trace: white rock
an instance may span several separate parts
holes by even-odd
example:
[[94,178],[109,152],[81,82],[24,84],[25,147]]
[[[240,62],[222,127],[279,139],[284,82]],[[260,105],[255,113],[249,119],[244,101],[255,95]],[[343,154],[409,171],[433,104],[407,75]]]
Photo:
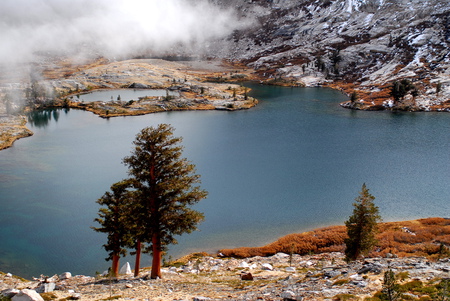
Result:
[[281,253],[277,253],[272,257],[283,258],[288,258],[289,256],[289,254],[283,253],[279,252]]
[[258,265],[255,263],[254,263],[248,267],[251,269],[256,269]]
[[242,261],[239,266],[241,268],[249,268],[249,264],[247,263],[248,262]]
[[119,274],[123,274],[128,275],[132,274],[131,268],[129,262],[126,262],[126,264],[122,266],[123,267],[119,270]]
[[73,275],[69,272],[66,272],[62,273],[60,276],[59,274],[59,279],[62,280],[70,279],[72,276]]
[[11,277],[14,276],[10,273],[7,273],[6,276],[7,277]]
[[193,301],[203,301],[212,300],[210,298],[204,297],[195,297],[194,296]]
[[262,263],[262,269],[264,270],[268,270],[272,271],[273,270],[273,266],[272,265],[268,263],[264,263],[263,265]]
[[285,271],[286,269],[286,272],[296,272],[296,268],[294,267],[286,267]]
[[23,289],[10,300],[15,301],[44,301],[44,299],[34,290],[27,289]]

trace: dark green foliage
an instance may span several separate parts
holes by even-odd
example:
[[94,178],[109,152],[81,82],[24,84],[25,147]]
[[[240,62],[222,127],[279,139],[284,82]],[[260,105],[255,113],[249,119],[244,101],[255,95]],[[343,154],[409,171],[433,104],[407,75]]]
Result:
[[390,268],[384,273],[383,288],[380,297],[381,300],[393,301],[400,300],[401,296],[399,285],[396,283],[395,274]]
[[129,219],[130,215],[129,214],[133,209],[133,201],[132,191],[129,190],[130,186],[130,181],[122,181],[111,185],[111,192],[106,192],[101,198],[97,200],[97,203],[102,206],[99,210],[99,217],[94,220],[101,225],[98,227],[92,227],[96,232],[108,233],[107,243],[103,246],[109,255],[105,260],[112,260],[114,255],[121,256],[119,255],[126,256],[126,250],[125,248],[131,244],[131,231],[132,225]]
[[400,81],[396,81],[392,84],[390,94],[394,99],[397,103],[399,101],[411,91],[413,92],[411,92],[413,96],[414,97],[418,95],[418,91],[414,84],[409,80],[408,79],[404,79]]
[[357,101],[359,97],[356,91],[353,91],[350,96],[350,101],[353,103]]
[[160,267],[161,255],[167,245],[177,243],[175,236],[191,232],[197,228],[197,224],[203,220],[203,214],[188,207],[206,197],[207,192],[195,185],[199,182],[199,175],[195,175],[195,166],[182,157],[182,148],[179,144],[182,138],[173,138],[174,129],[166,124],[162,124],[155,128],[151,127],[145,128],[137,135],[133,143],[135,146],[131,156],[125,157],[123,161],[129,168],[128,172],[135,191],[135,202],[133,214],[139,225],[139,238],[141,242],[151,244],[151,250],[153,254],[152,278],[160,277]]
[[348,237],[345,241],[346,247],[345,254],[348,261],[356,260],[362,255],[366,255],[369,253],[376,243],[375,235],[377,232],[377,224],[381,219],[378,208],[374,203],[375,197],[370,194],[364,183],[360,195],[355,200],[353,213],[345,223],[347,230]]
[[442,301],[446,301],[450,300],[450,293],[449,289],[450,279],[446,278],[447,279],[443,279],[437,287],[438,291],[438,300]]
[[438,96],[441,91],[442,89],[442,83],[440,82],[438,82],[436,86],[436,93]]

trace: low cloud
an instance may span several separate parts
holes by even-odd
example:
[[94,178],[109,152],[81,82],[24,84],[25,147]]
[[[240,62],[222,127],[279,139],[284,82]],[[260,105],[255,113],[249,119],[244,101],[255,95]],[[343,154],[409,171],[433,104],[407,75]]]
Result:
[[30,62],[43,55],[59,54],[100,55],[111,57],[124,57],[148,51],[154,53],[175,52],[182,48],[188,51],[203,51],[205,45],[215,39],[225,38],[236,29],[242,28],[245,24],[237,18],[233,11],[217,7],[206,0],[45,0],[0,0],[0,64]]

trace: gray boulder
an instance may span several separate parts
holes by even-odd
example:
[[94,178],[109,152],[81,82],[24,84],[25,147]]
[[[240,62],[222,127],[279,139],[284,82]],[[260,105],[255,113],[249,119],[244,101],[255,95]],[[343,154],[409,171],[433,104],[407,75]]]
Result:
[[51,283],[42,283],[37,289],[36,287],[36,292],[39,293],[44,293],[53,292],[55,290],[56,284],[53,282],[49,282]]
[[11,298],[20,292],[19,290],[15,289],[6,289],[1,291],[1,295],[2,295],[8,298]]
[[34,290],[27,289],[23,289],[10,300],[15,301],[44,301],[44,299]]
[[64,272],[66,273],[61,273],[63,274],[59,275],[59,279],[62,280],[70,279],[72,276],[73,275],[69,272]]

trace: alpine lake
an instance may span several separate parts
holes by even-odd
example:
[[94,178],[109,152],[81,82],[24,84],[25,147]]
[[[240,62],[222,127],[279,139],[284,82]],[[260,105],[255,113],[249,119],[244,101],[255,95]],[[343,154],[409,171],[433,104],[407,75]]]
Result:
[[[337,91],[324,88],[297,88],[251,85],[252,95],[261,101],[255,108],[239,111],[198,111],[166,112],[139,116],[104,119],[85,111],[60,109],[32,112],[28,126],[35,134],[31,137],[16,141],[13,147],[0,152],[0,270],[28,278],[42,274],[50,276],[68,271],[74,274],[94,275],[107,269],[111,264],[103,259],[108,256],[101,246],[106,242],[106,236],[91,230],[99,208],[96,202],[113,184],[127,177],[127,169],[121,160],[130,154],[135,136],[142,128],[167,122],[175,127],[175,136],[183,138],[183,156],[195,164],[202,181],[201,187],[209,192],[208,198],[195,205],[195,209],[205,213],[205,221],[199,225],[199,231],[179,237],[179,244],[169,246],[168,256],[174,258],[196,251],[215,252],[219,249],[246,246],[260,246],[271,242],[284,235],[330,225],[342,225],[352,211],[352,204],[364,182],[371,191],[384,221],[405,220],[435,216],[450,217],[450,114],[426,112],[354,111],[341,108],[338,103],[348,98]],[[142,266],[149,266],[151,261],[149,256],[144,256]],[[120,262],[133,262],[133,257],[127,257]]]

